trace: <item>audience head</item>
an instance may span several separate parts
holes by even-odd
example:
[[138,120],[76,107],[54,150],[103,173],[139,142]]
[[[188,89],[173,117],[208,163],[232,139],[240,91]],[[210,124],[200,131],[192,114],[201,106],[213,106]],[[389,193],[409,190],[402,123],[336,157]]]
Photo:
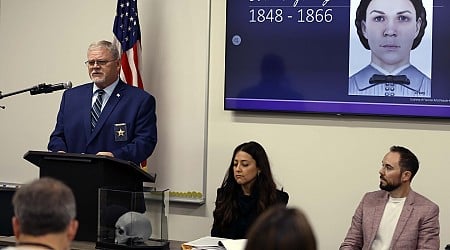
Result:
[[232,187],[241,186],[246,185],[244,186],[248,187],[253,191],[253,187],[260,188],[265,185],[265,189],[275,189],[276,187],[273,178],[268,157],[263,147],[259,143],[252,141],[246,142],[239,145],[234,149],[230,164],[228,170],[226,177],[225,175],[224,185]]
[[411,182],[413,178],[418,171],[419,169],[419,163],[418,159],[414,153],[413,153],[408,149],[404,147],[400,146],[393,146],[390,148],[390,152],[394,153],[398,153],[400,156],[399,165],[401,169],[402,172],[409,171],[411,172],[411,176],[410,180]]
[[20,243],[21,237],[43,237],[56,234],[61,235],[66,238],[68,243],[74,238],[78,227],[78,223],[75,219],[76,213],[76,205],[74,196],[70,188],[61,182],[57,180],[48,177],[44,177],[22,186],[14,194],[12,202],[14,207],[13,228],[15,235]]
[[383,158],[380,170],[379,169],[380,180],[379,185],[380,189],[390,192],[394,197],[405,197],[408,193],[410,188],[410,184],[414,176],[417,172],[419,167],[419,163],[417,157],[409,150],[403,147],[399,146],[392,146],[387,154]]
[[251,227],[247,235],[248,240],[245,250],[288,250],[292,249],[299,250],[317,250],[315,235],[304,213],[298,209],[294,208],[287,208],[283,206],[276,205],[271,207],[261,214]]
[[220,218],[220,220],[216,219],[213,222],[220,228],[226,228],[239,214],[239,208],[238,201],[242,195],[252,195],[257,199],[256,204],[256,214],[260,214],[268,207],[277,202],[277,192],[276,185],[273,178],[268,158],[264,148],[257,142],[251,141],[240,144],[234,149],[228,169],[221,186],[216,202],[216,207],[214,211],[214,218]]

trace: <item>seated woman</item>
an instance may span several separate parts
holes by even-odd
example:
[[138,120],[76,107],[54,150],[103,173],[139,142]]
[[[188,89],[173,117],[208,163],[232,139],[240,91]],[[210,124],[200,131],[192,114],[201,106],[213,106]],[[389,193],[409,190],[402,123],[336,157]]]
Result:
[[264,148],[256,142],[250,141],[237,146],[233,153],[230,165],[221,186],[217,191],[216,206],[213,214],[214,220],[211,232],[211,236],[235,239],[245,238],[248,229],[260,214],[269,207],[275,204],[282,204],[286,207],[289,197],[287,193],[277,189],[272,174],[268,158]]
[[287,250],[291,249],[302,250],[316,250],[317,246],[316,239],[312,228],[305,214],[300,210],[296,208],[287,208],[284,206],[273,206],[260,215],[257,219],[248,232],[248,238],[245,250]]

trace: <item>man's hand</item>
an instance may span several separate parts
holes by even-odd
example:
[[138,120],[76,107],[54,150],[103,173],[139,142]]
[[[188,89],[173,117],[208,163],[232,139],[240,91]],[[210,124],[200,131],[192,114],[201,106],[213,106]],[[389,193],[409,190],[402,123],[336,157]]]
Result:
[[111,152],[99,152],[95,155],[100,155],[105,156],[114,157],[113,153]]

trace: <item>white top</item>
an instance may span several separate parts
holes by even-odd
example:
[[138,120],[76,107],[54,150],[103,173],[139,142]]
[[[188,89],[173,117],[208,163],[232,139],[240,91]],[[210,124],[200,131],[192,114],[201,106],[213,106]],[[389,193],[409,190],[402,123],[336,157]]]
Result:
[[388,250],[391,244],[392,239],[394,231],[398,222],[399,218],[403,208],[406,197],[402,198],[395,198],[389,197],[389,200],[386,205],[384,211],[377,233],[370,250]]

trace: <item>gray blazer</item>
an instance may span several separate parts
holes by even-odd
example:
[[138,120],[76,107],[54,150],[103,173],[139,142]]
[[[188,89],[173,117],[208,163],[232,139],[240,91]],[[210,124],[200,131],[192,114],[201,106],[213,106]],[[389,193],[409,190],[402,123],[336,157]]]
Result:
[[[439,221],[439,207],[434,203],[425,197],[411,190],[407,197],[392,238],[390,249],[400,250],[427,249],[439,249],[440,240],[439,235],[440,230]],[[339,250],[369,249],[374,241],[385,207],[389,197],[389,193],[383,190],[366,193],[356,210],[353,216],[351,225],[345,238]]]

